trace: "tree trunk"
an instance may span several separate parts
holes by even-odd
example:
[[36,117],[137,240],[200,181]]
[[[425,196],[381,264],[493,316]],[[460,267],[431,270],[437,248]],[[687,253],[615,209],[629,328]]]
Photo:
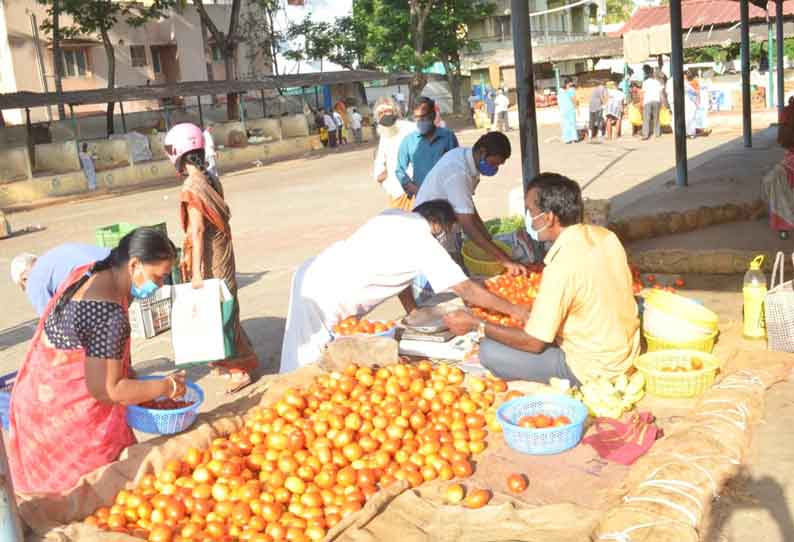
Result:
[[416,61],[414,68],[415,72],[409,84],[409,109],[412,109],[416,99],[419,97],[427,82],[426,76],[422,73],[422,69],[420,60],[424,52],[424,28],[433,0],[429,0],[423,8],[421,0],[412,0],[411,5],[412,39]]
[[[60,4],[60,0],[53,0],[52,11],[52,21],[53,61],[54,73],[55,91],[57,96],[61,95],[63,91],[62,83],[63,67],[63,62],[60,43],[60,12],[61,8]],[[60,120],[65,120],[66,116],[65,105],[62,103],[58,103],[58,112]]]
[[451,60],[445,57],[442,61],[445,69],[447,80],[450,90],[452,96],[453,114],[458,115],[462,114],[461,93],[461,77],[459,73],[459,68],[453,67]]
[[[224,59],[226,75],[226,80],[231,81],[236,79],[235,74],[235,59],[234,50],[230,47],[227,46],[222,49],[224,53]],[[236,93],[227,93],[227,118],[230,120],[239,120],[239,95]]]
[[[107,29],[101,29],[101,35],[107,59],[107,88],[111,89],[115,88],[115,51],[109,37]],[[106,110],[106,130],[108,138],[114,132],[114,116],[115,102],[108,102]]]

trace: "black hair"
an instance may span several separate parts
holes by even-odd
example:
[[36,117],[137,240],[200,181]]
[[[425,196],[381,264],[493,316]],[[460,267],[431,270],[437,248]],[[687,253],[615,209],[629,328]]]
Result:
[[159,262],[169,259],[173,261],[176,256],[176,248],[164,233],[158,229],[150,227],[140,227],[125,235],[118,244],[105,259],[95,262],[86,274],[66,289],[58,300],[53,310],[53,314],[57,317],[79,289],[84,285],[93,274],[114,268],[122,267],[133,257],[137,258],[144,264]]
[[83,152],[86,152],[88,149],[88,144],[84,142],[83,144],[82,142],[82,148]]
[[188,164],[192,165],[201,171],[206,177],[209,183],[215,191],[223,197],[223,191],[218,178],[214,173],[209,171],[204,149],[195,149],[188,152],[181,156],[178,164],[178,168],[181,173],[184,173],[185,166]]
[[476,152],[483,149],[486,151],[486,156],[499,156],[504,158],[505,160],[509,158],[511,154],[511,145],[507,136],[501,132],[497,131],[493,131],[485,134],[477,140],[473,147],[473,151]]
[[435,106],[435,102],[432,98],[425,96],[421,96],[416,99],[414,106],[414,109],[421,107],[421,106],[426,104],[434,119],[436,115]]
[[528,186],[528,191],[533,189],[537,190],[537,205],[540,211],[554,213],[563,227],[570,226],[581,222],[583,213],[583,203],[581,189],[578,183],[563,175],[556,173],[545,172],[540,174],[531,181]]
[[447,200],[441,199],[436,199],[424,202],[413,209],[413,212],[418,213],[428,221],[437,223],[444,228],[448,229],[457,222],[457,216],[452,206]]

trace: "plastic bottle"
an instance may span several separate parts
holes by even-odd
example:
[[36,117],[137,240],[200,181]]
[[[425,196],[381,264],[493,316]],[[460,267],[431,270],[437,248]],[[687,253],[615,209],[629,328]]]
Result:
[[766,275],[760,270],[764,260],[764,255],[759,255],[751,262],[750,267],[744,276],[743,287],[743,334],[745,338],[752,339],[762,339],[766,337],[766,333],[764,315],[764,302],[767,291]]

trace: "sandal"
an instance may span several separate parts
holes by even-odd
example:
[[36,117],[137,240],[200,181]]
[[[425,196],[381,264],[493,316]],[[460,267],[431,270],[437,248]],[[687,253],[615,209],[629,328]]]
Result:
[[227,385],[225,393],[230,394],[236,393],[251,384],[253,380],[249,372],[242,369],[232,368],[228,368],[221,366],[217,366],[211,365],[212,369],[211,376],[218,377],[222,377],[230,381]]

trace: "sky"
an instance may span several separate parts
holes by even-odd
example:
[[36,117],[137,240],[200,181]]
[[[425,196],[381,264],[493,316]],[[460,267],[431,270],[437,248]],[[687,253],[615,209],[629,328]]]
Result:
[[[352,10],[352,0],[305,0],[305,6],[294,6],[286,5],[285,14],[278,22],[282,29],[286,29],[290,21],[298,22],[304,19],[307,15],[311,14],[313,20],[317,22],[322,21],[333,22],[336,18],[349,14]],[[319,64],[315,62],[297,64],[281,57],[279,63],[286,73],[306,72],[319,71]],[[323,71],[335,71],[343,68],[327,61],[323,65]]]

